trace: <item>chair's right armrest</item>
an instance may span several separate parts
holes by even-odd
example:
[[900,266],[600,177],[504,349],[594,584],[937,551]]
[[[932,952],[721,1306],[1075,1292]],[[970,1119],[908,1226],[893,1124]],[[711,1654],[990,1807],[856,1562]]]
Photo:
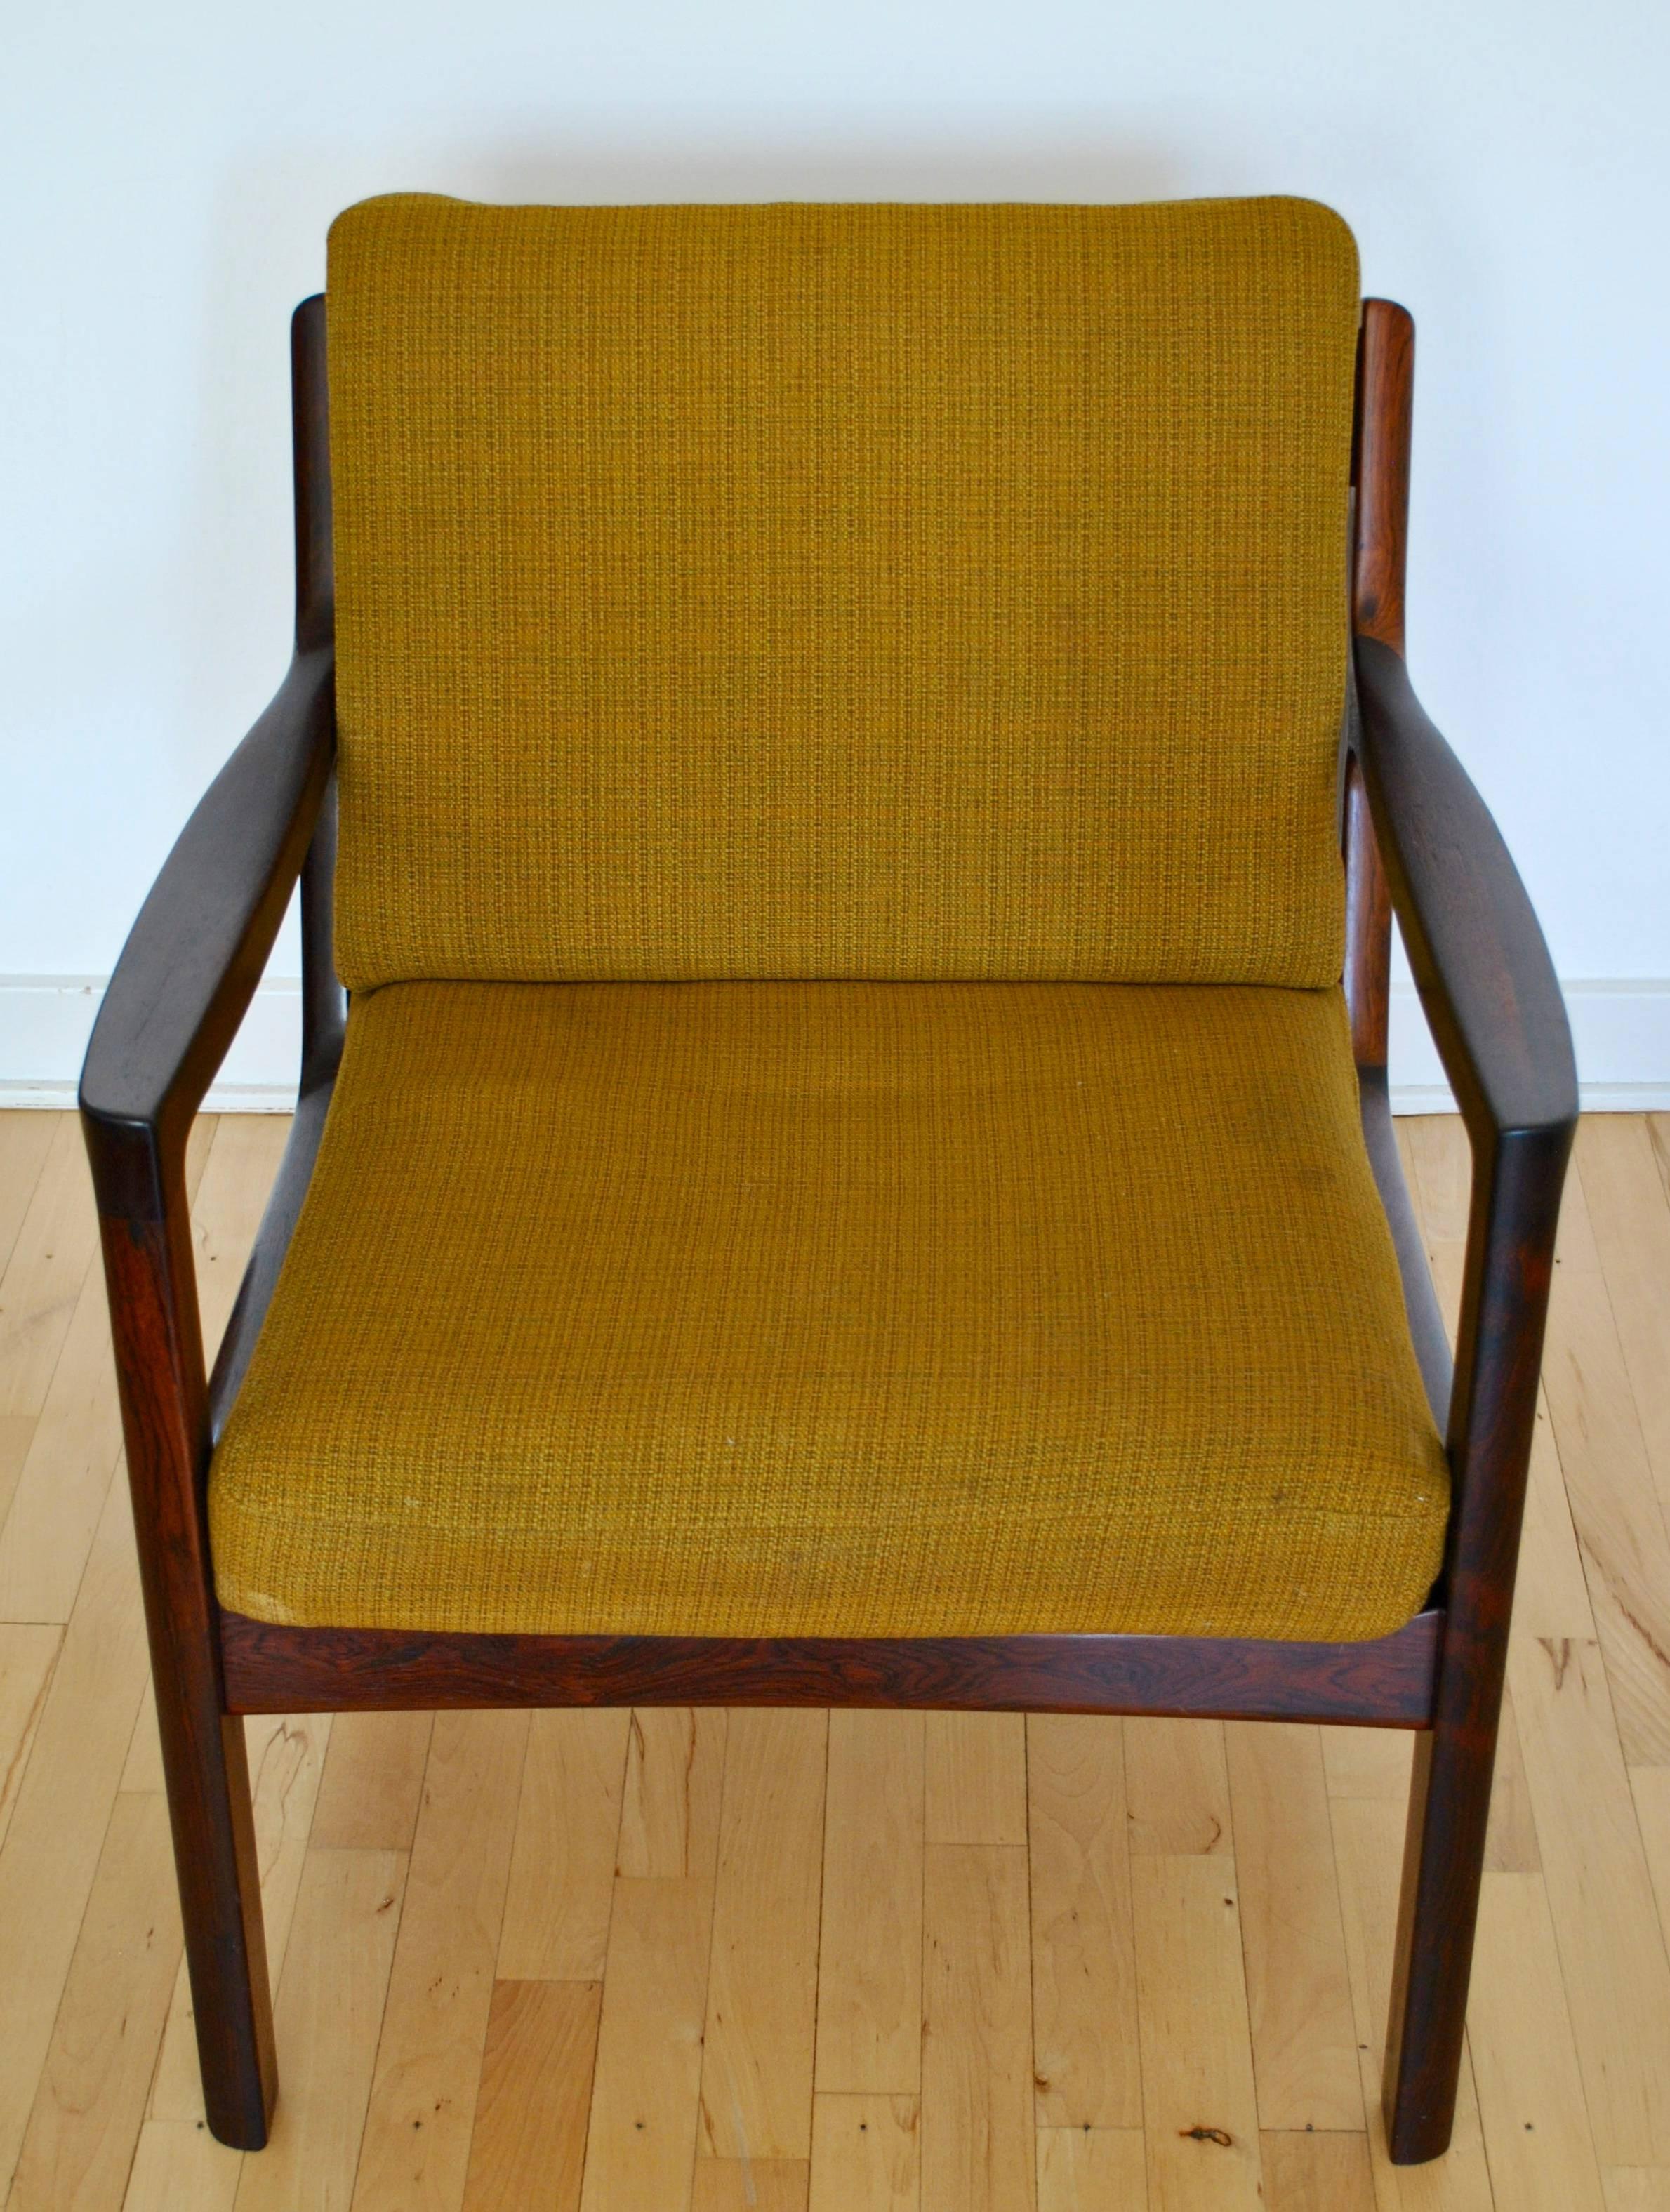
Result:
[[254,994],[306,854],[332,766],[335,737],[333,650],[328,644],[297,654],[279,691],[210,787],[175,843],[133,927],[103,1000],[83,1068],[79,1095],[100,1212],[106,1221],[155,1222],[163,1217],[192,1119]]

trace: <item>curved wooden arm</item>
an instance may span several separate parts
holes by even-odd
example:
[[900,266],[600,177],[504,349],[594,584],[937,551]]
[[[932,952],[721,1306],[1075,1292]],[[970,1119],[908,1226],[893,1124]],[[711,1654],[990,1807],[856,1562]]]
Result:
[[1399,921],[1422,1002],[1453,1088],[1474,1139],[1570,1129],[1578,1113],[1578,1093],[1570,1032],[1558,984],[1535,915],[1495,823],[1456,757],[1419,706],[1400,655],[1382,642],[1359,636],[1356,647],[1360,723],[1357,748]]
[[328,645],[298,653],[279,692],[210,787],[176,842],[131,931],[102,1003],[82,1072],[80,1098],[100,1214],[108,1219],[160,1221],[172,1162],[181,1158],[191,1122],[254,993],[307,853],[330,776],[334,741],[333,652]]
[[202,2050],[210,2124],[225,2141],[263,2143],[276,2090],[256,1855],[241,1725],[226,1716],[207,1530],[208,1397],[183,1159],[191,1121],[252,996],[305,858],[331,778],[335,732],[333,649],[323,641],[299,650],[282,687],[194,811],[140,913],[106,994],[83,1068],[80,1097],[98,1207],[156,1704]]
[[1393,900],[1429,1024],[1466,1121],[1475,1160],[1470,1227],[1448,1441],[1461,1494],[1456,1540],[1464,1550],[1471,1504],[1502,1486],[1522,1490],[1561,1190],[1578,1107],[1576,1073],[1563,1000],[1540,927],[1497,827],[1463,768],[1416,700],[1401,655],[1384,643],[1359,635],[1355,646],[1361,722],[1356,742]]

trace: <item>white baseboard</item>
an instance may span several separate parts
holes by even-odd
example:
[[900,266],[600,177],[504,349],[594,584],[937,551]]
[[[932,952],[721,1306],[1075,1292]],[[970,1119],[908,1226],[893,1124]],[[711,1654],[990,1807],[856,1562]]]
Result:
[[[1576,978],[1564,985],[1574,1034],[1583,1104],[1588,1111],[1670,1110],[1670,977],[1612,981]],[[62,1109],[73,1105],[80,1066],[106,978],[88,976],[0,975],[0,1108],[35,1107]],[[281,976],[264,981],[204,1105],[219,1112],[288,1112],[293,1106],[300,1046],[300,984]],[[1391,1097],[1394,1112],[1414,1114],[1454,1111],[1454,1103],[1411,984],[1394,985],[1391,1000]]]
[[[80,1068],[106,981],[98,975],[0,975],[0,1109],[35,1107],[61,1110],[74,1106]],[[289,1112],[295,1108],[301,1033],[300,982],[295,978],[269,977],[261,983],[205,1103],[206,1109],[219,1112]]]
[[[1582,1107],[1587,1111],[1670,1111],[1670,978],[1620,979],[1570,979],[1562,982],[1574,1040]],[[1390,1003],[1390,1093],[1394,1113],[1417,1114],[1454,1111],[1454,1104],[1412,982],[1394,982]]]

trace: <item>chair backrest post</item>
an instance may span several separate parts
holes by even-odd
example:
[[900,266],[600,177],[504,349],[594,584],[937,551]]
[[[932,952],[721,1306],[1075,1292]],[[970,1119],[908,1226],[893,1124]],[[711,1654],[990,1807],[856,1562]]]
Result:
[[[297,306],[291,324],[292,413],[295,498],[296,649],[303,653],[331,646],[334,638],[334,572],[325,296],[315,294]],[[333,963],[334,890],[337,844],[337,797],[334,775],[325,795],[301,878],[303,1001],[302,1094],[332,1079],[343,1046],[347,1001]]]
[[[1351,569],[1351,632],[1376,639],[1401,654],[1405,647],[1405,598],[1413,368],[1413,324],[1406,310],[1389,301],[1372,298],[1364,302],[1359,345],[1353,445],[1354,514]],[[1344,979],[1358,1067],[1384,1070],[1388,1057],[1391,900],[1359,768],[1354,758],[1347,763],[1342,829],[1346,875],[1346,945]]]
[[331,642],[334,627],[334,581],[331,483],[329,452],[325,295],[315,294],[296,307],[291,323],[292,408],[295,498],[296,643],[298,650],[306,651]]
[[1352,628],[1402,653],[1405,649],[1405,596],[1412,400],[1414,330],[1412,319],[1405,307],[1373,297],[1364,301],[1360,334],[1354,447],[1355,520],[1351,587]]

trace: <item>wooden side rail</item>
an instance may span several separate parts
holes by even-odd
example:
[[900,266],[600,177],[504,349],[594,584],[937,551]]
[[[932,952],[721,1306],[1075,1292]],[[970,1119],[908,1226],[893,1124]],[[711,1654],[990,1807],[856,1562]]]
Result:
[[1432,1717],[1442,1613],[1429,1610],[1390,1637],[1365,1643],[1314,1644],[1167,1637],[1029,1636],[926,1639],[759,1639],[500,1636],[271,1626],[230,1613],[221,1615],[228,1703],[235,1711],[277,1711],[630,1705],[793,1705],[1137,1714],[1427,1726]]

